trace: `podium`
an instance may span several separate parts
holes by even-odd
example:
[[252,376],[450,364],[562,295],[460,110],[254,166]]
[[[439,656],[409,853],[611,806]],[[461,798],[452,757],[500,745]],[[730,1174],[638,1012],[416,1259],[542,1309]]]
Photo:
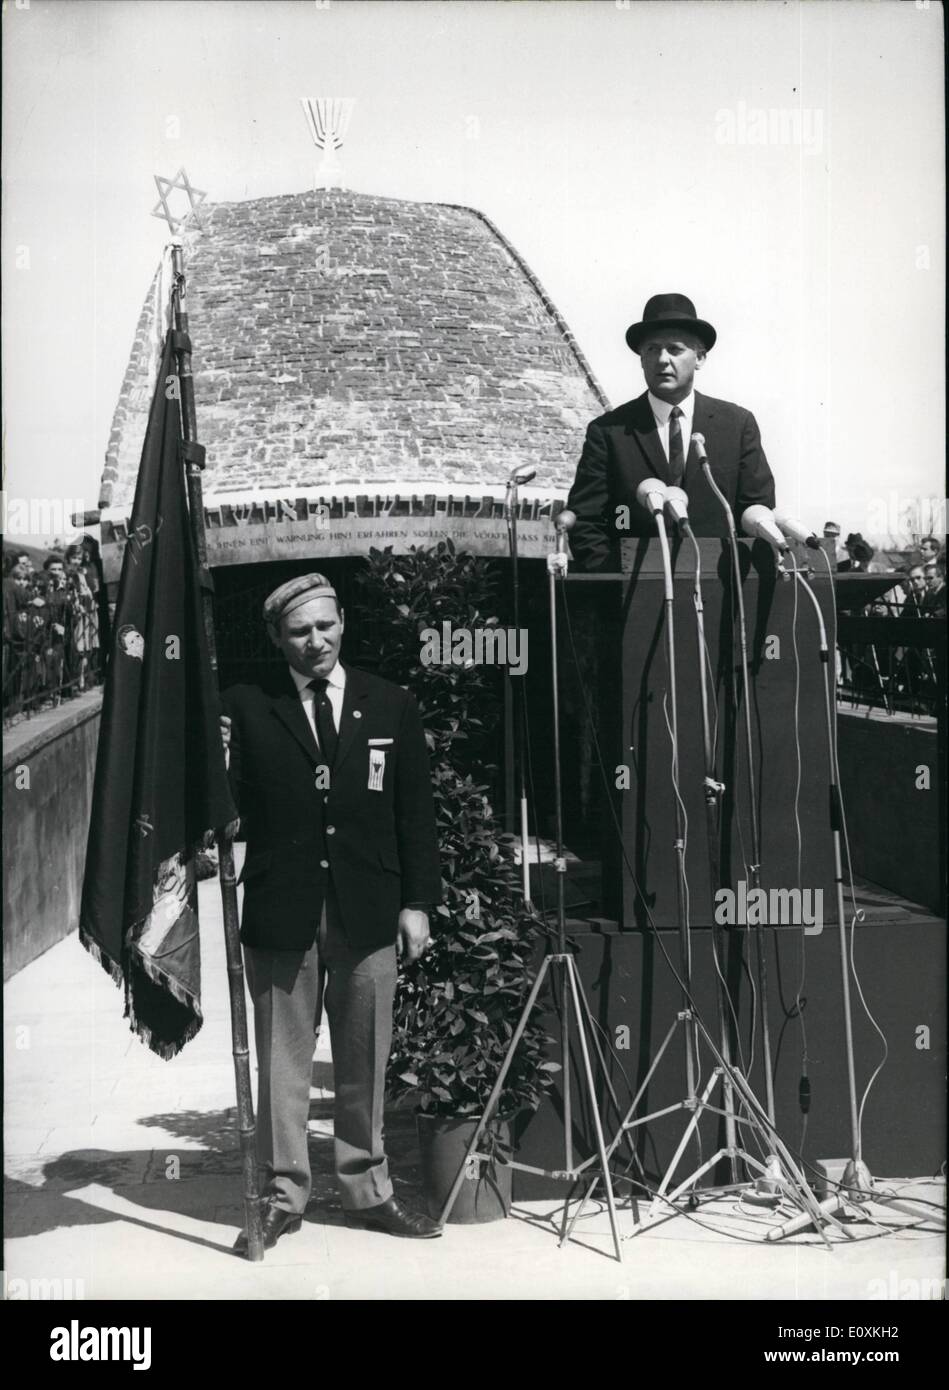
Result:
[[[810,1162],[848,1152],[847,1095],[823,684],[817,616],[803,587],[777,573],[770,545],[740,540],[763,889],[822,891],[823,928],[802,939],[801,927],[769,921],[759,927],[767,959],[776,1123],[781,1138]],[[604,895],[612,887],[617,909],[571,925],[583,985],[605,1037],[627,1037],[610,1058],[612,1083],[623,1097],[640,1087],[682,999],[669,961],[679,964],[672,748],[662,706],[668,687],[662,562],[657,540],[624,541],[621,574],[568,576],[568,604],[577,592],[601,590],[604,636],[594,665],[577,673],[600,720],[600,742],[612,781],[615,767],[629,770],[629,789],[615,789],[613,805],[622,834],[622,856],[612,825],[603,837]],[[890,1042],[890,1059],[872,1093],[865,1147],[872,1170],[887,1175],[938,1168],[944,1110],[944,1049],[920,1053],[913,1042],[915,1021],[925,1020],[936,1032],[946,1016],[938,963],[944,947],[944,923],[896,908],[859,927],[858,957],[867,997]],[[680,787],[688,819],[686,854],[692,936],[692,994],[701,1017],[716,1035],[717,983],[712,934],[714,894],[707,851],[703,745],[694,605],[694,553],[689,543],[673,546]],[[717,705],[716,776],[724,784],[719,829],[721,884],[737,892],[751,851],[738,626],[733,614],[733,569],[726,541],[699,539],[705,631]],[[719,957],[737,1019],[729,1032],[735,1062],[740,1039],[751,1088],[763,1102],[767,1088],[760,1036],[762,1005],[754,980],[754,948],[742,923],[733,924]],[[547,1101],[518,1127],[519,1157],[540,1169],[555,1166],[562,1090],[556,1085]],[[636,1150],[650,1179],[658,1180],[672,1156],[682,1122],[670,1114],[637,1131]],[[655,1113],[680,1104],[685,1071],[676,1047],[652,1078],[641,1109]],[[880,1039],[860,1008],[853,1020],[861,1088],[876,1065]],[[836,624],[833,586],[823,566],[807,578],[820,607],[834,663]],[[555,1179],[517,1174],[516,1201],[563,1195]],[[711,1114],[703,1117],[700,1130],[707,1153],[722,1144],[724,1126]],[[794,810],[798,763],[795,741],[795,702],[800,753],[800,871]],[[808,1092],[806,1119],[801,1090],[803,1036],[799,1015],[806,1019]],[[575,1113],[576,1141],[590,1150],[589,1118]],[[656,928],[654,932],[626,865],[627,859],[642,889]],[[903,1101],[909,1089],[926,1098],[909,1117]],[[808,973],[799,1007],[796,995],[806,956]],[[546,1021],[552,1031],[557,1015],[552,1005]],[[614,1121],[603,1095],[608,1127]]]
[[[810,890],[810,904],[832,923],[835,914],[823,684],[816,613],[800,586],[777,572],[772,547],[760,541],[739,541],[751,699],[752,740],[760,835],[760,884],[763,890]],[[750,890],[751,832],[739,632],[734,610],[733,567],[726,540],[699,539],[706,646],[714,697],[710,710],[715,738],[717,779],[723,783],[720,820],[721,884],[710,883],[704,789],[705,772],[694,598],[694,553],[690,545],[674,545],[674,617],[679,739],[678,782],[687,817],[686,859],[692,928],[712,926],[716,888],[727,887],[735,892],[735,913],[741,916],[743,889]],[[676,926],[675,798],[671,775],[672,747],[663,706],[669,686],[664,628],[662,561],[657,540],[624,541],[619,666],[621,696],[617,801],[626,860],[635,872],[643,897],[621,861],[623,927],[648,927],[645,903],[657,928]],[[834,607],[830,581],[819,571],[810,580],[824,616],[833,659]],[[800,866],[794,807],[799,772],[796,737],[800,748]],[[797,654],[795,658],[795,600],[797,605]]]

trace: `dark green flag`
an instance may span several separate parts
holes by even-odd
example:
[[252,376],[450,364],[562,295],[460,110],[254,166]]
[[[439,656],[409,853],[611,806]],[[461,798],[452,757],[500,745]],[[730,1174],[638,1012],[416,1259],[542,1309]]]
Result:
[[227,825],[238,816],[230,796],[218,721],[219,705],[203,623],[200,577],[185,492],[177,376],[169,333],[149,417],[123,561],[103,703],[80,919],[80,940],[124,990],[131,1028],[164,1059],[174,1056],[202,1025],[195,854],[207,832]]

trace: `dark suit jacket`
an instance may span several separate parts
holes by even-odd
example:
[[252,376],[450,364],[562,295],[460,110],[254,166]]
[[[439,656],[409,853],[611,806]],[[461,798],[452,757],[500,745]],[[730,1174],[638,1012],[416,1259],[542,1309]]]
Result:
[[921,616],[938,618],[945,620],[947,608],[946,588],[945,582],[937,592],[927,591],[922,603],[922,611]]
[[[570,535],[570,547],[578,568],[588,572],[619,569],[619,541],[626,537],[656,535],[654,518],[635,501],[636,489],[643,480],[654,476],[671,483],[669,468],[648,399],[647,393],[593,420],[588,427],[584,446],[567,505],[578,517]],[[775,506],[774,480],[761,445],[758,427],[752,414],[739,406],[696,393],[692,433],[703,433],[713,477],[731,505],[739,533],[741,512],[753,503]],[[727,536],[727,526],[721,506],[705,479],[692,443],[682,484],[689,498],[690,522],[696,536]],[[629,529],[617,529],[617,506],[629,507]]]
[[[330,875],[345,935],[354,947],[376,948],[396,941],[399,910],[408,905],[438,903],[442,895],[428,751],[416,702],[408,692],[390,682],[348,666],[336,757],[327,790],[317,785],[324,764],[288,668],[283,668],[271,689],[241,684],[223,692],[222,705],[232,721],[229,775],[247,841],[241,938],[246,945],[276,949],[309,949],[315,938]],[[370,740],[386,754],[381,790],[369,789]]]

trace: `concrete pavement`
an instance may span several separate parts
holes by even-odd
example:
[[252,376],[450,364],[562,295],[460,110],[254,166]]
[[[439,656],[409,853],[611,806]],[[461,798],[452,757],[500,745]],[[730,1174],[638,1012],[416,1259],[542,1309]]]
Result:
[[[598,1207],[578,1226],[579,1241],[559,1250],[555,1233],[557,1206],[549,1202],[520,1203],[509,1220],[482,1226],[450,1226],[438,1241],[408,1242],[344,1227],[332,1179],[332,1062],[323,1038],[315,1055],[310,1126],[314,1192],[303,1228],[253,1266],[229,1251],[243,1219],[219,889],[214,881],[201,883],[204,1028],[173,1063],[161,1062],[131,1034],[123,1017],[121,994],[71,935],[19,972],[5,990],[5,1276],[7,1297],[61,1293],[91,1299],[760,1299],[934,1297],[944,1288],[944,1237],[934,1230],[912,1229],[909,1218],[874,1208],[876,1221],[854,1224],[850,1242],[835,1234],[831,1252],[811,1233],[775,1245],[758,1245],[771,1218],[730,1198],[703,1205],[694,1221],[679,1215],[624,1244],[623,1266],[611,1259],[607,1215]],[[417,1200],[418,1158],[412,1116],[397,1111],[387,1119],[387,1139],[398,1195]],[[944,1184],[920,1179],[908,1189],[931,1201],[944,1201]],[[627,1233],[634,1218],[624,1206],[620,1222]]]

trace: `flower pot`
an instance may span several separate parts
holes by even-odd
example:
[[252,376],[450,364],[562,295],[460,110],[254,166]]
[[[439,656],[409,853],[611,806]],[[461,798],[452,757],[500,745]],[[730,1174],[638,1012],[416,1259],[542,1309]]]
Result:
[[[462,1119],[418,1113],[417,1118],[424,1192],[430,1216],[439,1216],[462,1164],[478,1119]],[[512,1168],[495,1160],[473,1160],[467,1169],[449,1218],[450,1223],[466,1224],[481,1223],[502,1219],[509,1214],[512,1191]],[[506,1146],[510,1141],[508,1125],[495,1123],[490,1126]],[[483,1136],[478,1148],[486,1147]]]

